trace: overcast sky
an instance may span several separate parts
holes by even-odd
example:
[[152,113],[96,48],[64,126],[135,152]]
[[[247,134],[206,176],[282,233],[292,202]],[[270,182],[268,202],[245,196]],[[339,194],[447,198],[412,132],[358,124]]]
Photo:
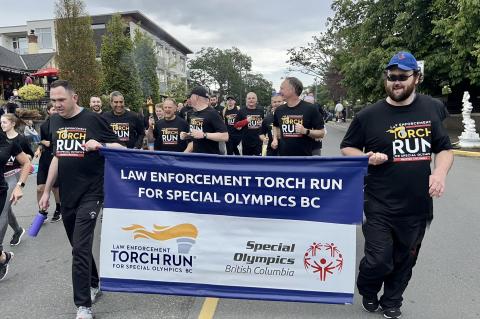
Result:
[[[91,15],[134,10],[140,11],[194,52],[209,46],[225,49],[235,46],[253,58],[253,71],[261,73],[278,89],[282,76],[291,75],[301,78],[305,86],[313,83],[313,78],[297,73],[288,73],[287,56],[287,49],[306,44],[312,36],[324,30],[327,17],[331,15],[330,0],[227,0],[204,0],[200,1],[186,0],[85,0],[87,12]],[[23,25],[29,20],[50,19],[54,17],[54,0],[24,0],[20,1],[0,0],[0,26]]]

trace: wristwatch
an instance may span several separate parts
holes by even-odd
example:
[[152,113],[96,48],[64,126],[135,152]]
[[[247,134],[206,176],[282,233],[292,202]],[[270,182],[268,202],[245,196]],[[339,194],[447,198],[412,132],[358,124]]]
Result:
[[24,182],[18,182],[16,185],[22,188],[24,188],[25,184]]
[[309,136],[310,134],[310,129],[307,129],[304,135]]
[[203,135],[204,139],[207,139],[207,133],[204,133]]

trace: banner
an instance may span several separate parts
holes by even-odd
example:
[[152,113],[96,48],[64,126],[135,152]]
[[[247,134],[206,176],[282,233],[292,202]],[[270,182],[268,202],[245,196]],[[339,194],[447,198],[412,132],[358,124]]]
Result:
[[254,299],[335,303],[352,303],[355,283],[356,225],[362,223],[363,201],[363,183],[367,168],[367,158],[347,157],[332,158],[320,157],[244,157],[102,149],[105,159],[105,201],[101,234],[100,273],[102,291],[135,292]]

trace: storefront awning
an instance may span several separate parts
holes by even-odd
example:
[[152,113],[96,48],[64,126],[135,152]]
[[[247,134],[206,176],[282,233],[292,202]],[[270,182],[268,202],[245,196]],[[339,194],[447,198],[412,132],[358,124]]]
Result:
[[59,69],[50,67],[51,68],[47,68],[41,69],[36,72],[31,75],[33,76],[37,76],[41,77],[46,76],[57,76],[58,74],[58,70]]

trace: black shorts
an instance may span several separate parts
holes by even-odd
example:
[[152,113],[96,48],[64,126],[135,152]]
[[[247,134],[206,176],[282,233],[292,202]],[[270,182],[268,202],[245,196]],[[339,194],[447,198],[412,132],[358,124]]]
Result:
[[[49,166],[41,165],[39,165],[37,175],[37,185],[45,185],[47,180],[48,174]],[[54,188],[58,188],[58,177],[53,186]]]

